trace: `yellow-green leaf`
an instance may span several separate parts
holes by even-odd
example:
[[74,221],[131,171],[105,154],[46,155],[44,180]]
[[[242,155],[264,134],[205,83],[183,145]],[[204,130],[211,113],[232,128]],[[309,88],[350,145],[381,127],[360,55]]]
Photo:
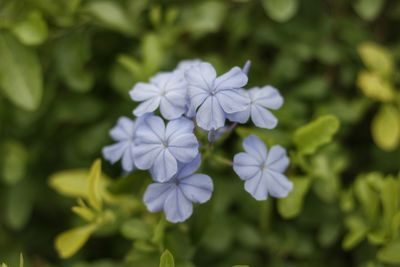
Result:
[[89,222],[90,222],[95,218],[95,214],[92,210],[87,207],[81,206],[74,206],[73,208],[72,206],[72,211],[83,219]]
[[89,177],[88,192],[88,199],[91,206],[97,210],[100,211],[102,207],[102,201],[100,188],[101,168],[101,161],[102,160],[98,159],[92,165]]
[[20,253],[20,258],[19,267],[23,267],[24,265],[24,259],[22,253]]
[[360,243],[365,237],[368,231],[368,226],[364,223],[363,219],[357,216],[350,216],[345,219],[345,224],[349,232],[347,233],[342,242],[342,245],[343,249],[347,250],[351,249]]
[[376,73],[369,71],[361,71],[358,75],[357,81],[357,85],[361,90],[364,94],[366,96],[374,100],[378,101],[387,102],[393,100],[395,95],[393,86],[386,80],[380,76]]
[[354,8],[358,15],[365,20],[371,21],[372,20],[376,18],[380,12],[383,6],[384,2],[384,0],[358,0],[356,1],[352,1],[354,4]]
[[300,153],[305,155],[309,154],[313,154],[320,146],[327,144],[331,141],[333,136],[338,130],[340,125],[339,121],[336,116],[330,115],[324,115],[311,122],[306,125],[301,127],[295,131],[293,139]]
[[55,243],[55,247],[58,253],[61,258],[68,258],[74,255],[87,241],[96,228],[95,226],[90,224],[85,226],[74,228],[62,233],[56,237]]
[[3,264],[2,262],[1,267],[9,267],[4,263]]
[[301,178],[294,178],[290,180],[293,182],[293,191],[289,193],[287,197],[278,200],[278,210],[280,214],[283,218],[290,219],[298,216],[302,209],[305,196],[311,184],[311,180],[306,177]]
[[400,115],[398,111],[397,111],[395,107],[388,105],[386,105],[381,107],[381,108],[374,118],[371,126],[372,136],[377,146],[386,151],[391,151],[397,148],[399,144],[400,140],[399,138],[400,134]]
[[283,22],[287,21],[295,15],[297,11],[299,5],[298,4],[298,0],[263,0],[262,3],[267,14],[274,20],[278,22]]
[[400,264],[400,239],[398,239],[383,247],[378,251],[377,256],[379,260],[385,263],[392,264]]
[[393,57],[387,49],[377,44],[367,42],[362,44],[358,48],[358,52],[363,62],[369,70],[378,74],[384,77],[388,77],[393,73],[394,67]]
[[397,212],[399,208],[399,189],[397,181],[392,177],[387,177],[384,182],[381,192],[382,203],[383,211],[383,216],[382,221],[385,228],[389,236],[393,236],[392,229],[393,219]]
[[46,39],[48,35],[48,28],[46,22],[43,17],[41,13],[37,11],[33,11],[22,21],[18,23],[12,28],[12,32],[16,35],[21,42],[27,45],[37,45],[43,43]]
[[378,219],[379,203],[379,199],[377,194],[369,184],[365,177],[366,176],[361,176],[356,179],[356,180],[354,184],[354,192],[359,202],[364,213],[368,219],[369,224],[372,226],[376,219]]
[[167,250],[165,250],[161,256],[160,263],[159,267],[175,267],[174,259],[172,254]]

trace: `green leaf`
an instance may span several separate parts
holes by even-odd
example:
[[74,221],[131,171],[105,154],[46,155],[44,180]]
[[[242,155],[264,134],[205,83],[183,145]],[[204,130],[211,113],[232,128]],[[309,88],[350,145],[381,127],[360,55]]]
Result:
[[144,65],[146,72],[146,74],[150,76],[159,70],[164,59],[162,43],[160,38],[156,35],[151,33],[144,37],[141,49]]
[[174,259],[172,254],[167,250],[165,250],[161,256],[160,260],[160,264],[159,267],[175,267]]
[[294,178],[290,180],[293,182],[293,189],[286,198],[278,199],[278,210],[281,216],[286,219],[290,219],[294,218],[299,215],[302,209],[305,196],[309,189],[311,183],[311,179],[307,177],[301,178]]
[[90,237],[92,233],[96,230],[96,226],[90,224],[85,226],[74,228],[62,233],[56,237],[55,243],[55,247],[60,257],[65,259],[70,257],[74,255],[87,241]]
[[380,76],[376,73],[369,71],[362,71],[358,74],[357,81],[357,85],[361,90],[364,94],[366,96],[374,100],[378,101],[387,102],[393,100],[395,96],[395,91],[392,84]]
[[34,193],[31,182],[30,180],[23,180],[18,183],[14,185],[7,190],[6,207],[4,217],[8,226],[15,230],[19,230],[23,228],[28,222],[31,216],[32,210],[33,209]]
[[372,136],[377,146],[386,151],[391,151],[397,148],[399,144],[400,140],[400,115],[398,111],[393,106],[389,105],[384,105],[375,116],[372,122],[371,127]]
[[98,159],[92,165],[88,180],[88,200],[91,206],[97,210],[99,212],[102,208],[101,187],[100,188],[101,170],[101,161],[102,160]]
[[378,219],[379,204],[379,200],[378,195],[370,186],[364,176],[359,176],[356,180],[354,184],[354,191],[355,195],[360,203],[364,214],[365,214],[368,219],[369,225],[373,226],[374,222]]
[[399,254],[400,248],[400,239],[398,239],[386,245],[379,250],[377,254],[377,258],[381,261],[385,263],[392,264],[400,264],[400,252]]
[[366,42],[358,46],[358,52],[363,62],[369,70],[378,74],[384,77],[388,77],[393,73],[394,69],[394,62],[393,55],[384,47],[374,43]]
[[0,31],[0,87],[8,99],[21,108],[31,111],[35,110],[38,108],[42,98],[43,85],[42,84],[42,72],[39,60],[34,50],[21,44],[11,35],[3,31]]
[[21,180],[21,179],[25,178],[27,169],[28,153],[25,148],[19,143],[14,141],[10,141],[5,143],[2,147],[1,152],[2,157],[0,157],[1,161],[0,160],[1,173],[4,181],[9,184],[14,184]]
[[133,34],[134,25],[130,21],[128,16],[125,12],[124,8],[119,4],[121,2],[117,1],[105,0],[98,1],[92,1],[87,4],[84,8],[85,12],[86,11],[99,21],[104,27],[107,27],[113,30],[116,30],[129,35]]
[[348,250],[352,249],[354,247],[360,243],[365,237],[368,231],[368,228],[361,217],[355,216],[350,216],[345,219],[345,224],[346,226],[349,231],[344,238],[342,244],[343,249]]
[[267,14],[274,20],[278,22],[285,22],[292,18],[296,13],[298,9],[298,4],[299,6],[298,0],[262,0],[262,3]]
[[312,154],[321,146],[330,143],[332,139],[334,134],[338,131],[340,125],[339,121],[335,116],[331,115],[324,115],[311,122],[306,125],[301,127],[295,131],[293,138],[294,142],[298,149],[301,154],[306,155]]
[[87,222],[91,222],[95,217],[96,216],[94,212],[90,209],[88,207],[82,206],[74,206],[73,208],[72,206],[72,211],[83,219],[87,221]]
[[143,221],[136,219],[130,219],[122,224],[122,226],[120,230],[122,235],[126,238],[134,240],[150,240],[152,237],[153,231],[151,227]]
[[357,14],[365,20],[369,21],[373,20],[377,17],[381,10],[384,4],[384,0],[358,0],[353,4],[355,10],[356,10]]
[[394,236],[395,233],[392,233],[393,227],[392,229],[393,219],[397,212],[399,208],[400,192],[399,187],[397,181],[392,177],[387,177],[384,182],[381,192],[381,196],[383,211],[383,216],[382,221],[386,230],[387,236]]
[[42,43],[47,39],[48,33],[48,28],[46,22],[43,17],[41,13],[36,11],[32,11],[34,12],[29,13],[27,17],[22,21],[18,23],[13,26],[12,31],[23,44],[30,45],[38,45]]

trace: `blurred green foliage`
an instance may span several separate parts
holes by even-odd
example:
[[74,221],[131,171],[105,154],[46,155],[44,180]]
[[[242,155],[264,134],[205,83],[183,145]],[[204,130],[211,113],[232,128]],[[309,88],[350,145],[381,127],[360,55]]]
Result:
[[[400,105],[399,82],[400,42],[398,32],[400,25],[400,2],[395,0],[213,0],[207,1],[103,0],[0,0],[0,260],[16,267],[20,251],[24,253],[26,266],[120,267],[193,266],[250,266],[254,267],[347,266],[374,267],[400,265]],[[229,137],[217,155],[227,157],[240,150],[240,139],[252,133],[259,136],[269,145],[280,143],[289,149],[292,164],[287,174],[296,186],[287,199],[256,202],[243,189],[243,184],[230,168],[211,161],[204,167],[214,179],[215,192],[210,202],[196,208],[193,217],[185,224],[171,225],[161,215],[148,213],[141,202],[143,191],[150,180],[145,172],[137,172],[127,176],[120,173],[120,167],[104,164],[102,176],[99,160],[89,169],[104,145],[109,143],[108,131],[120,115],[130,115],[134,107],[127,94],[135,82],[146,80],[158,71],[173,69],[181,59],[199,58],[212,62],[221,73],[234,65],[241,65],[248,59],[252,60],[249,86],[271,84],[280,89],[285,98],[285,105],[277,114],[280,121],[278,128],[270,131],[244,126],[236,128],[235,135]]]

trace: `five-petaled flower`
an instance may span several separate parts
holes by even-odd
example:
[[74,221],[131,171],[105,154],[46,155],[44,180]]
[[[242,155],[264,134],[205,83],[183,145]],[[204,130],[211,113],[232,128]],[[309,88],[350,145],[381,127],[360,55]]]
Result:
[[278,122],[277,118],[267,109],[275,110],[280,108],[283,103],[283,98],[278,91],[278,90],[271,86],[266,86],[262,88],[255,87],[249,90],[244,91],[248,96],[250,100],[249,104],[245,110],[236,113],[228,114],[226,115],[229,120],[241,123],[245,123],[251,118],[253,122],[257,127],[271,129],[275,128]]
[[248,80],[247,76],[239,67],[235,67],[226,73],[218,77],[216,76],[216,72],[213,66],[208,63],[199,63],[188,69],[185,73],[185,77],[188,84],[188,92],[191,103],[195,108],[197,110],[196,119],[198,125],[205,130],[215,130],[224,126],[226,117],[226,114],[234,113],[245,110],[250,100],[243,93],[241,88],[246,85]]
[[145,192],[143,200],[149,211],[153,212],[164,211],[167,220],[174,223],[184,221],[191,216],[193,209],[193,203],[205,203],[210,199],[213,189],[213,184],[211,178],[207,175],[193,173],[200,167],[200,153],[192,162],[185,164],[179,164],[178,172],[174,177],[167,182],[163,183],[154,183],[150,185]]
[[235,155],[233,165],[234,170],[241,179],[245,181],[245,190],[251,194],[256,200],[266,200],[269,195],[279,198],[286,197],[293,187],[293,185],[283,173],[289,165],[289,159],[286,154],[286,150],[277,145],[270,147],[272,148],[268,151],[264,143],[259,138],[254,135],[251,135],[244,140],[243,145],[245,152],[242,152]]
[[134,170],[135,166],[133,156],[133,152],[135,148],[135,134],[138,124],[140,124],[140,119],[137,119],[136,122],[126,117],[120,117],[115,127],[110,130],[110,135],[114,141],[118,143],[104,147],[102,152],[105,159],[109,161],[113,164],[122,158],[122,167],[125,171],[130,172]]
[[181,72],[171,72],[169,73],[161,73],[156,75],[150,79],[150,83],[144,83],[140,82],[136,84],[130,92],[131,98],[136,101],[142,102],[133,112],[135,116],[141,116],[147,113],[152,113],[160,106],[160,112],[163,117],[168,120],[176,119],[182,116],[186,112],[187,94],[187,85]]
[[136,132],[136,146],[133,155],[136,166],[140,169],[146,170],[151,169],[154,180],[161,182],[169,181],[177,172],[178,162],[185,163],[192,161],[197,156],[199,144],[193,132],[194,125],[192,121],[183,117],[170,121],[166,126],[160,116],[148,115],[143,120]]

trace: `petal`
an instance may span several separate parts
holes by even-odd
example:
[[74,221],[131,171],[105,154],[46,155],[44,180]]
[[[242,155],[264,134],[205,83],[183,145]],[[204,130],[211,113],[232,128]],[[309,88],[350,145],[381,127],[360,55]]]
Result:
[[249,60],[248,59],[242,69],[243,72],[247,75],[250,69],[251,65],[251,61]]
[[184,134],[193,133],[194,125],[194,123],[190,120],[186,118],[183,117],[178,119],[170,121],[167,125],[166,128],[166,139],[169,141],[180,136]]
[[179,97],[172,98],[166,96],[161,99],[160,106],[160,112],[163,117],[168,120],[176,119],[180,117],[185,113],[186,109],[186,100],[184,96],[177,98]]
[[194,66],[187,71],[185,73],[185,77],[190,86],[194,86],[202,89],[208,91],[210,91],[210,89],[214,88],[214,82],[216,78],[216,72],[214,68],[211,64],[207,63],[201,63],[199,64]]
[[213,190],[213,184],[212,180],[208,175],[202,174],[194,174],[184,178],[180,180],[179,185],[178,185],[187,199],[188,199],[193,203],[204,203],[208,201],[211,197]]
[[289,159],[287,156],[286,150],[282,147],[278,145],[274,145],[276,146],[271,147],[268,154],[266,164],[268,168],[269,169],[278,172],[283,173],[287,168],[289,164]]
[[133,152],[133,157],[135,164],[139,169],[143,170],[147,170],[151,168],[154,164],[156,157],[162,152],[163,148],[161,144],[140,144],[135,146],[135,150]]
[[140,124],[140,127],[137,128],[136,135],[136,143],[139,144],[143,143],[148,144],[162,144],[164,140],[165,129],[165,125],[163,120],[158,116],[149,115],[151,116],[146,116]]
[[232,113],[236,112],[243,111],[247,108],[250,102],[250,100],[247,94],[243,93],[243,91],[241,90],[237,90],[231,89],[229,90],[222,90],[217,92],[216,96],[223,110],[227,113]]
[[261,171],[260,164],[255,158],[246,153],[241,152],[235,155],[234,158],[233,164],[233,168],[236,174],[243,180],[247,180],[253,178]]
[[150,212],[157,212],[162,210],[164,206],[166,200],[169,195],[173,190],[175,186],[173,184],[169,183],[153,183],[148,186],[145,192],[143,197],[143,201]]
[[205,101],[201,106],[198,111],[196,117],[197,124],[203,129],[208,131],[212,129],[217,129],[224,126],[225,120],[225,114],[220,105],[216,97],[210,96]]
[[135,126],[135,122],[132,120],[126,117],[120,117],[115,127],[113,127],[110,131],[110,136],[116,141],[130,140],[133,138],[134,134]]
[[123,153],[122,162],[122,168],[125,170],[123,171],[129,172],[133,171],[135,168],[134,159],[133,154],[134,146],[132,143],[126,150],[124,154]]
[[265,86],[264,88],[258,89],[254,97],[254,103],[263,107],[276,110],[280,108],[283,104],[283,97],[282,97],[277,89],[271,86]]
[[194,59],[192,60],[186,60],[180,61],[178,65],[177,66],[176,70],[182,71],[184,72],[188,70],[194,66],[198,65],[198,64],[202,63],[202,61],[198,59]]
[[107,160],[113,164],[119,160],[122,156],[129,145],[129,142],[120,142],[115,144],[104,147],[102,151],[103,157]]
[[177,172],[177,162],[173,155],[166,149],[163,149],[156,157],[154,164],[152,168],[153,179],[159,182],[165,182],[171,179]]
[[231,89],[236,89],[241,88],[247,84],[248,80],[248,79],[247,75],[243,72],[241,68],[237,67],[235,67],[231,69],[231,70],[224,74],[218,77],[215,81],[215,87],[217,91]]
[[253,196],[256,200],[260,201],[262,200],[266,200],[268,196],[268,188],[267,179],[263,178],[262,172],[260,172],[253,178],[245,181],[245,190]]
[[176,188],[175,190],[170,193],[165,202],[164,206],[164,210],[166,217],[167,220],[173,223],[181,222],[184,221],[190,217],[193,211],[193,207],[191,202],[186,198],[180,189]]
[[265,162],[267,158],[267,149],[264,143],[258,137],[254,135],[251,135],[246,138],[245,138],[243,142],[243,146],[246,152],[255,158],[260,164]]
[[129,93],[133,101],[144,101],[155,97],[159,95],[160,89],[156,86],[152,84],[139,82],[133,88]]
[[199,144],[197,139],[195,135],[193,134],[185,134],[171,140],[168,144],[168,149],[177,160],[184,163],[192,161],[197,155],[198,154],[198,150]]
[[271,129],[275,128],[278,122],[277,118],[269,111],[266,109],[258,105],[252,105],[251,110],[251,118],[255,125],[261,128]]
[[138,117],[139,117],[145,114],[146,113],[150,113],[155,111],[158,107],[160,103],[161,98],[159,96],[155,96],[155,97],[149,99],[141,103],[134,109],[133,114]]
[[293,189],[293,185],[291,181],[284,175],[280,173],[269,170],[268,170],[264,172],[264,178],[267,182],[267,184],[268,190],[270,195],[277,198],[282,198],[287,196],[289,192]]
[[198,169],[201,163],[201,154],[199,153],[191,162],[187,163],[178,163],[178,171],[176,175],[176,177],[181,178],[183,178],[192,174]]
[[244,111],[243,111],[232,113],[229,114],[229,113],[226,114],[226,118],[233,122],[236,122],[244,124],[245,123],[249,120],[250,116],[250,113],[251,109],[249,105]]

